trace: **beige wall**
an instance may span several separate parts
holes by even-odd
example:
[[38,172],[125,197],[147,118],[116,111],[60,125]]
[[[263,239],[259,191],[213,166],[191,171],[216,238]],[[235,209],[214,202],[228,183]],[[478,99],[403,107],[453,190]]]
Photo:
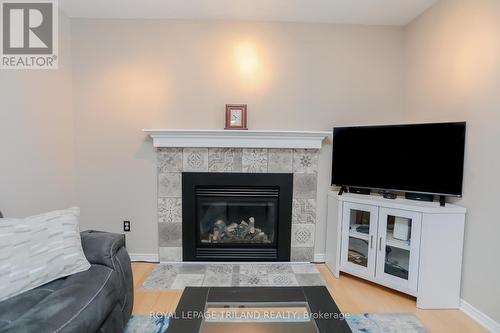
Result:
[[462,289],[462,298],[500,323],[500,267],[498,263],[500,226],[498,207],[500,200],[500,154],[500,2],[496,0],[443,0],[408,27],[405,36],[408,64],[408,115],[410,121],[434,121],[467,120],[467,136],[463,200],[458,203],[468,208],[466,225]]
[[[225,103],[247,103],[249,107],[249,127],[255,129],[284,129],[329,130],[336,125],[386,123],[414,121],[468,120],[468,134],[464,194],[460,203],[468,208],[463,281],[463,298],[500,322],[498,277],[500,272],[494,256],[500,251],[496,237],[500,232],[495,206],[500,200],[499,156],[500,54],[500,9],[496,0],[443,0],[405,29],[314,24],[80,19],[71,21],[72,64],[70,48],[70,21],[61,17],[60,71],[0,71],[1,116],[0,139],[0,207],[10,216],[21,216],[79,203],[82,208],[82,227],[121,232],[123,219],[132,220],[132,232],[126,236],[131,253],[156,253],[157,237],[154,150],[141,129],[152,127],[179,128],[221,128],[224,122],[223,109]],[[318,220],[316,254],[324,253],[325,202],[330,176],[330,148],[329,144],[321,152],[318,197]]]
[[70,35],[70,20],[61,12],[59,23],[60,27],[59,46],[59,70],[0,70],[0,208],[6,216],[25,216],[50,210],[65,208],[75,204],[74,196],[75,184],[74,161],[74,128],[72,107]]
[[[154,151],[141,128],[222,128],[224,124],[224,104],[229,103],[247,103],[249,108],[249,128],[256,129],[330,130],[334,125],[399,122],[402,118],[402,50],[402,28],[275,23],[77,19],[72,21],[74,96],[76,127],[78,200],[83,212],[82,226],[120,232],[124,218],[132,220],[132,231],[127,237],[130,253],[157,253],[155,159]],[[323,149],[320,166],[318,204],[317,253],[324,253],[326,197],[330,176],[330,145]]]

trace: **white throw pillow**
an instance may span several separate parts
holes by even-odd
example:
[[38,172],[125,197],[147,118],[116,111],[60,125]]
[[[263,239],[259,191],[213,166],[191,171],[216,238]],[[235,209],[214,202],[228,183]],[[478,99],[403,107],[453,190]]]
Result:
[[79,221],[80,209],[75,207],[65,210],[61,210],[33,216],[22,219],[8,218],[0,219],[0,301],[17,295],[62,277],[88,270],[91,266],[83,253],[78,225]]

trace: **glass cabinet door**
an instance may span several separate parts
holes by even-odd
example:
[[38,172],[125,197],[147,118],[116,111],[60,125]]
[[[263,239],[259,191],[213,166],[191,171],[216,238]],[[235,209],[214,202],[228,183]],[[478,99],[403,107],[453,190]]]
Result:
[[380,282],[387,283],[399,288],[416,291],[417,289],[418,253],[420,240],[421,214],[407,211],[381,208],[380,213],[378,248],[376,276]]
[[357,204],[347,202],[343,204],[342,248],[341,265],[343,270],[351,273],[368,277],[374,277],[375,267],[375,259],[376,251],[374,242],[377,234],[378,212],[378,207],[369,205]]

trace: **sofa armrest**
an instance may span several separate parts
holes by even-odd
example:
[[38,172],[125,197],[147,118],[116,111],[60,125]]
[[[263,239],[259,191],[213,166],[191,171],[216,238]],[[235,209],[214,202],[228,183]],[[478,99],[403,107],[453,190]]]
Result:
[[97,264],[104,265],[115,270],[113,259],[120,248],[125,247],[125,236],[122,234],[118,234],[98,231],[90,230],[80,232],[83,251],[88,261],[92,264]]
[[125,247],[125,235],[91,230],[80,232],[83,251],[88,261],[92,264],[97,264],[106,266],[113,270],[113,274],[117,275],[120,281],[119,292],[119,298],[123,320],[125,324],[131,316],[134,301],[133,284],[133,277],[130,258]]

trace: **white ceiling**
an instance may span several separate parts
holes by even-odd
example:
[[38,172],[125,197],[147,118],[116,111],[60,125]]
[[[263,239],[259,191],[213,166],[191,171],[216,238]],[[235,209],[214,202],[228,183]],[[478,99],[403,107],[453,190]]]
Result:
[[76,18],[148,18],[242,20],[337,23],[356,24],[395,25],[406,25],[435,3],[438,0],[59,0],[60,6],[68,16]]

